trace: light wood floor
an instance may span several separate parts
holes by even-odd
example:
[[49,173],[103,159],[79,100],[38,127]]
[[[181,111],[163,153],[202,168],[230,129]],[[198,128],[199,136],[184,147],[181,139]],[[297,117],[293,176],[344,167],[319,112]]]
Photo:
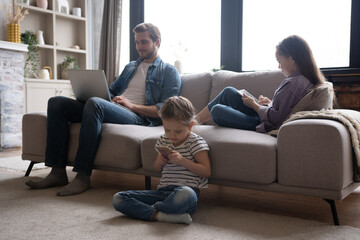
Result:
[[[313,220],[330,224],[333,224],[331,212],[329,204],[319,198],[310,197],[291,194],[274,193],[213,185],[210,185],[208,189],[203,190],[200,196],[199,204],[204,203],[212,205],[227,206],[252,211],[256,211],[265,213]],[[119,191],[126,189],[144,189],[144,177],[136,175],[101,171],[94,171],[92,178],[92,185],[98,187],[115,186],[119,188]],[[342,201],[336,201],[340,224],[360,228],[360,188]],[[0,158],[2,158],[21,155],[21,149],[11,149],[0,152]],[[155,189],[158,182],[158,178],[152,178],[152,188]]]

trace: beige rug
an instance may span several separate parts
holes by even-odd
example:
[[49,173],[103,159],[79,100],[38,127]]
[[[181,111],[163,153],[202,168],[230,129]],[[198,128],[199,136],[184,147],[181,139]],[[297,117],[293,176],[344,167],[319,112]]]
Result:
[[[29,165],[30,161],[25,161],[21,159],[21,156],[13,156],[15,157],[0,158],[0,168],[2,168],[20,171],[26,171]],[[35,170],[40,169],[47,168],[44,163],[35,163],[32,169]]]
[[[24,172],[0,168],[0,239],[91,239],[223,239],[317,239],[360,239],[360,229],[347,226],[338,227],[324,223],[289,217],[279,216],[233,208],[217,206],[208,204],[199,204],[197,211],[193,216],[193,222],[190,226],[179,224],[172,224],[156,222],[146,222],[127,218],[114,210],[111,203],[113,194],[121,190],[126,190],[118,187],[110,187],[105,184],[99,184],[83,194],[67,197],[58,197],[55,193],[60,188],[54,188],[43,190],[31,190],[24,184],[27,180],[45,176],[50,171],[46,169],[32,171],[29,177],[24,177]],[[69,177],[73,178],[74,174],[69,170]]]

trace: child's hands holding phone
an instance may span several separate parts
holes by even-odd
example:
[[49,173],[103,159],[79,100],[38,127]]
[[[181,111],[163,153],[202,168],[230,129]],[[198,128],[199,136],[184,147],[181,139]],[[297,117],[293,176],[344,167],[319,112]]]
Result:
[[168,162],[175,164],[180,164],[180,162],[182,159],[182,155],[176,151],[170,149],[170,148],[163,146],[156,146],[155,148],[159,154],[160,153],[163,157],[165,160],[166,158],[166,162],[164,162],[164,164]]
[[165,146],[155,146],[156,151],[162,155],[165,159],[169,160],[168,156],[172,151],[171,149]]
[[181,154],[180,153],[176,151],[172,151],[171,154],[168,155],[169,162],[175,164],[181,165],[181,162],[183,158]]

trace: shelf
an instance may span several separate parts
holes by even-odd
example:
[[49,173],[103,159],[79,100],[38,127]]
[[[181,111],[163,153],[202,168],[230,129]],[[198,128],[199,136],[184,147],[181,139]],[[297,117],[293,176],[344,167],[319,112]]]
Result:
[[0,41],[0,49],[10,50],[14,51],[18,51],[27,52],[28,50],[28,45],[24,44],[14,43],[6,41]]
[[55,11],[55,15],[58,17],[62,17],[63,18],[77,20],[81,21],[85,21],[87,19],[84,17],[80,17],[69,14],[62,13],[56,12]]
[[56,79],[58,80],[51,79],[47,79],[31,78],[25,78],[25,81],[28,82],[45,83],[70,83],[70,81],[65,79]]
[[60,51],[69,52],[82,54],[86,54],[86,50],[72,48],[60,47],[56,47],[56,50]]
[[[46,66],[50,67],[52,70],[54,80],[61,78],[61,64],[67,56],[69,56],[77,58],[80,69],[85,69],[88,67],[87,58],[88,47],[87,42],[87,0],[68,0],[70,14],[56,11],[56,4],[57,0],[48,0],[48,9],[43,9],[36,6],[36,0],[30,0],[30,5],[23,4],[21,0],[17,0],[16,5],[22,7],[30,12],[22,23],[21,26],[21,32],[30,31],[36,34],[40,31],[42,31],[44,37],[45,45],[39,45],[40,50],[39,53],[40,59],[36,73],[38,75],[39,70]],[[81,8],[81,17],[73,15],[71,11],[75,7]],[[79,49],[72,48],[77,45]],[[28,77],[33,77],[33,75],[29,75]]]
[[54,47],[55,46],[46,44],[44,45],[39,45],[39,48],[42,49],[54,49]]
[[51,10],[45,9],[30,5],[22,4],[18,4],[20,3],[16,4],[17,5],[25,9],[28,9],[30,13],[30,11],[32,11],[45,14],[51,14],[54,12]]

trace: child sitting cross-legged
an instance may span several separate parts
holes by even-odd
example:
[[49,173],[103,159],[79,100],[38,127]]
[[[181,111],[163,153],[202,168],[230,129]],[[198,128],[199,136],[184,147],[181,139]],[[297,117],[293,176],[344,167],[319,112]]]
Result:
[[157,190],[149,190],[127,191],[116,193],[113,198],[113,205],[115,209],[129,217],[143,220],[190,224],[192,221],[190,214],[194,213],[197,206],[198,199],[201,188],[206,188],[208,183],[207,179],[211,173],[210,163],[208,155],[209,148],[205,140],[191,131],[194,124],[196,123],[194,119],[194,109],[190,101],[183,97],[172,97],[165,101],[159,112],[162,119],[165,132],[157,141],[156,146],[167,147],[171,150],[168,154],[158,154],[154,162],[154,169],[162,173]]

